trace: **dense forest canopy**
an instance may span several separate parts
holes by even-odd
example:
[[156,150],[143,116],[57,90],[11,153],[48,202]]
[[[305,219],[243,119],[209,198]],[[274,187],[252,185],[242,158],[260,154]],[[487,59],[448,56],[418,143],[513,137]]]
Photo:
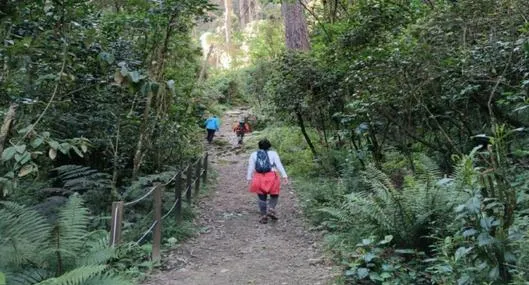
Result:
[[[328,232],[326,239],[339,264],[345,264],[343,282],[353,284],[526,284],[527,272],[524,262],[527,257],[527,130],[528,39],[528,1],[282,1],[285,33],[280,52],[261,56],[266,48],[255,47],[250,65],[241,64],[239,70],[230,76],[259,107],[268,127],[265,133],[277,141],[280,150],[294,153],[286,157],[292,167],[309,181],[298,186],[307,214],[319,227]],[[308,29],[292,27],[302,22],[298,15],[290,15],[286,9],[296,5],[302,9]],[[303,43],[303,33],[310,34],[310,44]],[[269,27],[284,24],[268,22]]]
[[[19,1],[8,0],[0,2],[2,45],[0,49],[2,68],[0,79],[0,114],[3,122],[0,134],[0,148],[2,163],[0,169],[0,195],[2,219],[0,223],[0,271],[7,275],[8,284],[35,284],[45,280],[50,284],[128,284],[110,272],[123,271],[145,260],[140,247],[115,250],[106,248],[106,217],[112,200],[137,198],[144,186],[167,179],[170,172],[200,152],[198,120],[206,107],[201,103],[204,99],[197,93],[196,80],[201,63],[201,51],[192,35],[195,24],[207,20],[207,13],[215,7],[204,0],[150,1]],[[141,224],[149,209],[137,209],[132,223]],[[133,253],[137,256],[132,262],[126,261]],[[129,234],[136,239],[138,234],[131,229]]]
[[[40,0],[0,0],[1,66],[0,79],[0,156],[0,257],[0,272],[15,284],[61,284],[56,278],[77,278],[77,284],[102,284],[107,277],[126,285],[135,265],[125,257],[135,255],[142,261],[141,249],[131,248],[106,252],[100,241],[107,235],[105,221],[111,201],[138,196],[146,185],[167,179],[170,171],[202,152],[200,123],[206,112],[217,114],[232,105],[252,105],[257,135],[270,137],[293,175],[307,217],[324,233],[330,256],[344,270],[336,282],[347,284],[526,284],[529,279],[529,197],[528,168],[529,8],[529,0],[437,1],[405,0],[152,0]],[[141,216],[151,210],[147,205],[137,211],[128,224],[143,224]],[[65,262],[56,254],[64,249],[53,245],[61,236],[67,238]],[[75,238],[93,232],[90,244],[75,244]],[[76,221],[68,221],[69,214],[78,211],[84,213]],[[20,252],[9,243],[14,240],[28,247]],[[16,224],[39,229],[33,236]],[[40,254],[32,252],[39,245],[48,248]],[[77,224],[76,231],[68,231],[67,222]]]

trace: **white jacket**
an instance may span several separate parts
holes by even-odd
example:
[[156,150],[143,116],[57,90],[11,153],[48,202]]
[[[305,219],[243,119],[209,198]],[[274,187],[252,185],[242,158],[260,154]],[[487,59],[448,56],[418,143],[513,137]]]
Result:
[[[271,165],[278,170],[283,178],[287,178],[287,174],[281,162],[278,154],[274,151],[269,150],[267,152]],[[253,175],[255,171],[255,165],[257,157],[257,151],[251,154],[249,160],[248,168],[247,173],[247,180],[251,180]]]

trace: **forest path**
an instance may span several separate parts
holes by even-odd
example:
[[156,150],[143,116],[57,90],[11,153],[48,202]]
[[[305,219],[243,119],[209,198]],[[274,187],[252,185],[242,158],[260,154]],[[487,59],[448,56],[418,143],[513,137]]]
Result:
[[211,194],[199,203],[201,217],[196,221],[202,230],[199,236],[185,243],[165,257],[164,266],[167,270],[158,273],[150,278],[144,285],[236,285],[243,284],[276,285],[323,285],[332,284],[332,268],[326,264],[321,252],[317,235],[307,230],[296,196],[289,186],[284,186],[281,192],[278,208],[279,221],[266,224],[258,224],[259,214],[255,196],[248,192],[245,177],[249,153],[236,145],[237,140],[231,128],[246,111],[242,109],[228,112],[222,119],[221,132],[213,139],[218,141],[210,145],[211,165],[218,174],[217,184]]

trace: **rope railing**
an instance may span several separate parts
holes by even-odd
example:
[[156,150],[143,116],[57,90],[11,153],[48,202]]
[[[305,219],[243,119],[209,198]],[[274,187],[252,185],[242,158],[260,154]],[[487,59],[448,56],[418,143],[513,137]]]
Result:
[[[153,236],[152,257],[152,261],[159,261],[161,257],[160,254],[160,249],[162,230],[162,221],[174,213],[178,222],[181,218],[181,213],[183,197],[184,195],[188,203],[192,203],[193,192],[192,190],[195,186],[195,195],[196,197],[200,189],[200,181],[207,182],[208,162],[208,153],[205,154],[175,173],[169,180],[163,183],[157,183],[153,186],[144,194],[140,197],[132,201],[127,202],[119,201],[112,203],[112,216],[110,236],[110,245],[115,246],[119,244],[121,240],[121,231],[123,216],[123,208],[126,206],[132,206],[153,195],[153,223],[141,236],[135,243],[139,244],[152,232]],[[174,187],[175,199],[170,209],[162,216],[162,197],[166,187],[172,187],[174,182]],[[185,175],[185,180],[181,177]]]
[[143,235],[136,241],[136,244],[140,244],[147,235],[151,232],[152,232],[153,228],[157,225],[158,221],[154,221],[147,231],[145,231]]
[[188,171],[189,167],[190,167],[196,164],[202,160],[206,155],[203,155],[193,162],[193,163],[189,164],[183,169],[177,172],[173,176],[173,177],[163,184],[160,184],[152,187],[149,191],[139,198],[135,200],[128,202],[124,203],[124,206],[131,206],[140,202],[148,197],[153,193],[157,186],[158,187],[163,186],[167,186],[172,182],[175,180],[178,175],[181,175]]
[[162,220],[169,216],[176,207],[178,203],[179,201],[180,203],[180,199],[179,199],[175,200],[175,201],[170,209],[162,218]]
[[139,198],[130,202],[124,203],[124,206],[131,206],[140,202],[150,196],[155,190],[157,186],[153,186],[149,191]]

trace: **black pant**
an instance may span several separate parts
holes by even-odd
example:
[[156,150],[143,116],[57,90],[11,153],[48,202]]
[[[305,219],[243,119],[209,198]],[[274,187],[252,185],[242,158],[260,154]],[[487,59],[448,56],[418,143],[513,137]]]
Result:
[[279,195],[270,195],[270,199],[268,205],[267,204],[267,194],[258,194],[258,204],[260,211],[261,215],[263,215],[263,216],[267,214],[267,207],[268,207],[273,210],[274,210],[277,205]]
[[[258,196],[259,200],[263,201],[267,201],[268,195],[266,194],[258,194]],[[275,198],[279,196],[280,195],[270,195],[271,198]]]
[[207,140],[210,144],[212,141],[216,130],[212,129],[207,129]]

